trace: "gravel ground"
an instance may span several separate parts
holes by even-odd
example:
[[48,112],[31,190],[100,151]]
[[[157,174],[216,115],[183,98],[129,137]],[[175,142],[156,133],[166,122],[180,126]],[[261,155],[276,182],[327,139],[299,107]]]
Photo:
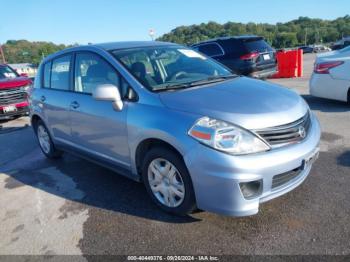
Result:
[[82,254],[86,255],[107,254],[203,254],[207,255],[238,254],[323,254],[350,254],[350,131],[350,106],[343,103],[310,97],[308,93],[308,81],[315,55],[306,55],[304,77],[296,79],[278,79],[270,81],[295,89],[302,95],[319,118],[323,129],[320,156],[307,180],[299,187],[288,194],[262,205],[259,215],[242,218],[225,217],[206,212],[199,212],[187,217],[181,218],[168,215],[162,212],[151,203],[142,185],[117,175],[108,170],[67,154],[61,160],[53,161],[45,159],[39,149],[31,128],[25,126],[29,119],[23,118],[5,123],[0,131],[0,254]]

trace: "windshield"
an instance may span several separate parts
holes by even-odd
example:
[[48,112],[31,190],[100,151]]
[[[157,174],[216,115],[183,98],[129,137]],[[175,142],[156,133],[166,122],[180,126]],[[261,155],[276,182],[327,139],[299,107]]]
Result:
[[18,77],[18,74],[11,68],[7,66],[1,66],[0,64],[0,79],[14,78]]
[[178,88],[185,88],[196,85],[203,84],[214,81],[223,81],[227,78],[233,76],[231,72],[223,66],[214,61],[191,49],[179,46],[168,46],[164,47],[153,47],[116,50],[112,51],[113,56],[126,67],[132,75],[136,78],[147,88],[152,91],[157,91]]

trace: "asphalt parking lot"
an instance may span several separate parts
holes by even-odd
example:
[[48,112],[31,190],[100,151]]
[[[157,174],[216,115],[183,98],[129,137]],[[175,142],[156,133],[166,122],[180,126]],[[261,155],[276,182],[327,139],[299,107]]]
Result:
[[299,187],[286,195],[262,205],[259,215],[242,218],[225,217],[206,212],[199,212],[187,217],[180,218],[165,214],[152,204],[142,185],[127,179],[101,167],[67,154],[61,160],[53,161],[45,159],[38,146],[27,118],[23,118],[2,124],[0,134],[0,254],[82,254],[86,255],[105,254],[192,254],[218,255],[228,254],[350,254],[350,106],[344,103],[310,97],[308,93],[308,82],[315,56],[306,54],[304,63],[305,69],[304,78],[269,80],[295,89],[302,95],[319,118],[322,126],[322,136],[320,157],[307,180]]

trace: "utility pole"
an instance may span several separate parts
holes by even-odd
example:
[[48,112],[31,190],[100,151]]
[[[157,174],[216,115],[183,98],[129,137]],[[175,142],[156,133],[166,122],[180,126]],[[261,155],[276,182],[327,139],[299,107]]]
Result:
[[318,44],[320,41],[320,33],[318,28],[316,28],[316,36],[317,36],[316,40],[316,44]]
[[1,43],[0,45],[0,51],[2,59],[3,64],[6,64],[5,56],[3,50]]
[[305,37],[304,44],[306,47],[307,43],[307,36],[308,28],[305,28]]

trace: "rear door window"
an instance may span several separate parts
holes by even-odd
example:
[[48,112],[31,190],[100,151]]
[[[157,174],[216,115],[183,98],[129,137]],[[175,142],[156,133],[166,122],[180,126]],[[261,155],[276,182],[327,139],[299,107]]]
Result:
[[196,47],[196,49],[200,52],[205,54],[211,57],[216,56],[224,55],[223,54],[223,52],[220,46],[216,43],[210,43],[206,44],[203,44],[199,46]]
[[70,88],[70,77],[71,59],[71,55],[67,55],[56,59],[52,61],[51,77],[50,81],[52,90],[53,89],[64,90],[69,90]]

